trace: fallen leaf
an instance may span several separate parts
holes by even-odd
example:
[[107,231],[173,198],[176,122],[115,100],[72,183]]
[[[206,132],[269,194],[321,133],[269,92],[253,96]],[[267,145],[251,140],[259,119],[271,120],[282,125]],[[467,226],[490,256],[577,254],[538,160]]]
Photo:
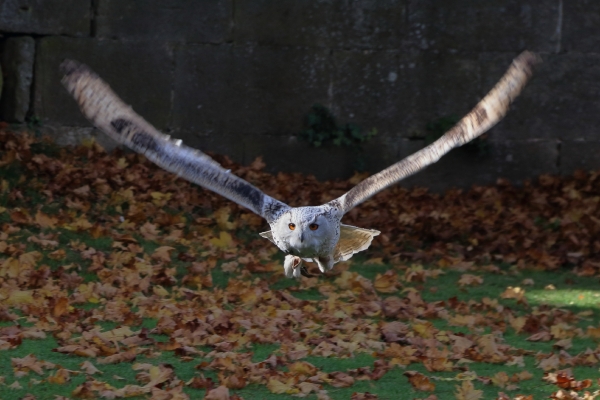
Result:
[[455,386],[456,390],[455,397],[458,400],[476,400],[481,399],[483,395],[483,391],[475,389],[472,381],[463,381],[460,386]]
[[402,374],[405,376],[407,376],[410,383],[416,390],[423,391],[435,391],[435,384],[426,376],[418,372],[414,371],[407,371]]

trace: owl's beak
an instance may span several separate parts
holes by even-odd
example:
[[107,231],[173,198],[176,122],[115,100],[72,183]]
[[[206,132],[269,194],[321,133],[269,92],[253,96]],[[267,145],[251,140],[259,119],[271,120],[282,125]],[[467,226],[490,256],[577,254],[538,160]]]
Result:
[[300,242],[303,243],[304,239],[304,232],[302,232],[300,236]]

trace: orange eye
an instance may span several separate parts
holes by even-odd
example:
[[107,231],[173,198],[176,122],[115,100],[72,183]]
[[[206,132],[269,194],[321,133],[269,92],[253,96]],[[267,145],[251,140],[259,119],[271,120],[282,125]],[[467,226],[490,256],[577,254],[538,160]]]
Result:
[[296,226],[294,223],[290,223],[288,226],[290,230],[295,230]]
[[318,229],[319,225],[314,223],[309,225],[310,230],[313,230],[314,231]]

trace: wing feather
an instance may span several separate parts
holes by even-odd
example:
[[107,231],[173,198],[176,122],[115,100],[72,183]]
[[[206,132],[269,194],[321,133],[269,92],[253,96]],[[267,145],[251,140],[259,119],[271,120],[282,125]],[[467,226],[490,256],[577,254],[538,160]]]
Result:
[[370,245],[374,237],[380,234],[380,232],[376,230],[367,229],[341,224],[340,227],[340,238],[334,250],[334,258],[335,262],[345,261],[351,258],[354,254],[367,249]]
[[345,194],[331,202],[339,206],[345,213],[387,187],[419,171],[427,166],[436,162],[449,151],[470,141],[482,134],[499,122],[507,112],[512,101],[517,97],[532,74],[533,68],[540,60],[537,55],[526,51],[520,54],[513,62],[510,68],[492,90],[476,105],[474,109],[438,140],[410,156],[361,182]]
[[67,60],[60,65],[64,75],[62,83],[78,103],[83,114],[99,129],[116,141],[144,155],[150,160],[165,170],[172,172],[185,179],[209,189],[251,210],[271,222],[288,209],[287,205],[267,195],[249,183],[231,173],[207,155],[195,149],[181,145],[181,141],[174,141],[160,132],[136,113],[116,95],[108,85],[87,66],[71,60]]

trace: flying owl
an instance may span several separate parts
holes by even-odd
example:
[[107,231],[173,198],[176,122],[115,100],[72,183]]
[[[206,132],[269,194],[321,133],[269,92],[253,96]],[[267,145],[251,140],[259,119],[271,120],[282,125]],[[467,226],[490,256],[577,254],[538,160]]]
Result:
[[347,260],[355,254],[368,248],[379,231],[341,224],[341,218],[350,210],[384,189],[436,162],[453,148],[458,147],[474,139],[495,125],[507,112],[511,103],[519,94],[530,77],[534,66],[539,60],[538,56],[529,52],[523,52],[514,60],[506,73],[491,91],[461,120],[437,141],[382,171],[364,180],[340,197],[320,206],[292,207],[267,195],[254,186],[231,173],[207,155],[161,133],[136,113],[114,93],[108,85],[87,66],[72,60],[66,60],[60,65],[64,75],[62,83],[78,103],[83,114],[99,129],[116,141],[144,155],[158,166],[183,178],[213,191],[247,208],[264,218],[272,230],[259,234],[272,242],[285,253],[284,270],[286,276],[299,278],[304,272],[303,261],[316,262],[321,272],[332,269],[335,263]]

